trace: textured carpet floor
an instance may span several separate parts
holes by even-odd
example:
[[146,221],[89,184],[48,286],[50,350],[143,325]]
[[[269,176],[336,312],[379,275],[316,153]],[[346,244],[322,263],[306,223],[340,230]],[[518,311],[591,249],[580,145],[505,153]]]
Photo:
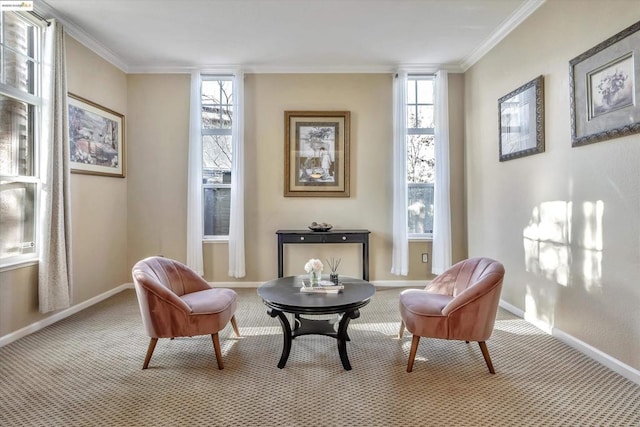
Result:
[[422,339],[412,374],[405,372],[411,337],[407,332],[401,341],[396,338],[399,325],[397,302],[400,289],[380,289],[349,327],[351,342],[346,344],[353,371],[343,371],[334,339],[322,336],[305,336],[294,339],[289,360],[284,370],[276,367],[283,346],[279,321],[269,317],[254,289],[238,289],[239,301],[236,317],[243,337],[235,338],[229,325],[220,335],[225,370],[217,370],[210,336],[159,341],[148,371],[140,370],[149,340],[143,331],[134,290],[129,290],[0,349],[0,426],[175,426],[179,425],[228,426],[640,426],[640,387],[501,309],[489,346],[497,375],[489,375],[477,343]]

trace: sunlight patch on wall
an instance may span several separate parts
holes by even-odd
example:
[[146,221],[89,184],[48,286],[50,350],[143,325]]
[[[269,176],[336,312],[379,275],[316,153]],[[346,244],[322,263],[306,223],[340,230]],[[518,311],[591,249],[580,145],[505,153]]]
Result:
[[556,201],[542,203],[533,209],[530,221],[523,231],[526,271],[542,276],[561,285],[565,286],[569,285],[570,275],[572,208],[572,202]]
[[[574,203],[562,201],[544,202],[533,208],[529,224],[523,229],[523,239],[526,271],[538,275],[563,286],[578,282],[583,284],[584,288],[591,293],[600,291],[602,286],[603,233],[604,201],[583,202],[577,220],[573,216]],[[584,224],[583,228],[576,230],[574,224]]]
[[525,302],[524,319],[537,327],[546,333],[550,334],[552,330],[552,326],[554,325],[553,311],[538,309],[537,300],[541,300],[544,298],[540,298],[540,290],[538,290],[536,295],[534,295],[534,291],[531,286],[527,285],[526,289]]
[[583,213],[585,221],[584,233],[582,241],[582,250],[583,254],[582,263],[582,272],[584,279],[585,289],[591,293],[600,291],[602,287],[602,271],[603,249],[603,227],[604,203],[601,201],[594,202],[583,202]]

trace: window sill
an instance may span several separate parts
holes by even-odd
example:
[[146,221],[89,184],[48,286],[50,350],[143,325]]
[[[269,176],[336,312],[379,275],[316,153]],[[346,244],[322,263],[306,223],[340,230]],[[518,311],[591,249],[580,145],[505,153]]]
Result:
[[18,269],[29,267],[38,264],[38,259],[28,259],[30,260],[25,260],[14,262],[9,264],[3,265],[0,264],[0,273],[13,270]]
[[433,237],[431,236],[423,236],[417,235],[415,236],[409,236],[408,239],[411,242],[431,242],[433,241]]
[[209,237],[203,238],[203,243],[208,244],[224,243],[228,243],[230,237],[226,236],[218,236],[216,237]]

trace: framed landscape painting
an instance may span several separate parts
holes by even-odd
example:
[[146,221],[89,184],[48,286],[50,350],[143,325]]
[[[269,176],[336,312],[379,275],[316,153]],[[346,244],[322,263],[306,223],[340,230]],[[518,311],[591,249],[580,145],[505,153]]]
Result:
[[289,197],[349,197],[349,155],[350,111],[285,111],[285,174],[284,196]]
[[633,134],[640,132],[640,47],[640,21],[636,23],[585,52],[570,61],[570,94],[572,147],[579,146]]
[[73,94],[69,93],[68,98],[70,157],[70,168],[72,173],[77,173],[118,177],[125,177],[125,150],[124,131],[125,119],[123,115]]

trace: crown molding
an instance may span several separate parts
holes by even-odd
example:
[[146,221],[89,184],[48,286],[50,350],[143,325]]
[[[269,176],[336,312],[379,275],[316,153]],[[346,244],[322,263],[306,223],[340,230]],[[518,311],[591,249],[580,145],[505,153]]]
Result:
[[36,0],[34,3],[34,11],[48,19],[53,17],[64,26],[65,32],[89,49],[125,73],[129,73],[129,67],[123,59],[107,48],[101,43],[95,39],[80,27],[67,19],[45,2],[41,0]]
[[179,74],[190,73],[196,69],[206,73],[228,73],[240,69],[246,73],[255,74],[382,74],[393,73],[400,68],[410,73],[434,73],[439,70],[445,70],[452,73],[459,73],[463,72],[460,64],[398,64],[363,66],[344,66],[340,65],[326,66],[283,66],[240,64],[230,65],[223,65],[182,66],[178,65],[170,66],[128,66],[128,72],[134,74]]
[[524,21],[547,0],[527,0],[524,4],[513,13],[489,38],[489,39],[462,61],[461,66],[462,72],[465,72],[485,55],[507,36],[512,31]]

